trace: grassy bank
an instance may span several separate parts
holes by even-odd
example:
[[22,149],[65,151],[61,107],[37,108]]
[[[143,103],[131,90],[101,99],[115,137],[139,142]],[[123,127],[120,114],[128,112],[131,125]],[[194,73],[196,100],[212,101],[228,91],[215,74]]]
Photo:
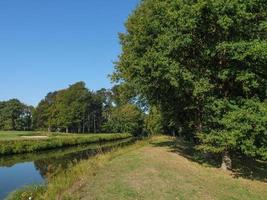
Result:
[[63,157],[67,157],[78,152],[87,151],[92,151],[99,152],[103,151],[99,149],[103,148],[106,149],[111,148],[125,144],[132,141],[132,138],[128,138],[124,139],[119,140],[101,143],[96,143],[81,145],[68,147],[66,148],[61,148],[37,152],[20,154],[8,155],[4,155],[0,156],[0,166],[5,167],[9,167],[14,165],[18,163],[22,163],[36,161],[41,160],[54,159],[58,160]]
[[72,199],[70,192],[72,192],[74,186],[77,190],[83,184],[86,178],[90,177],[94,177],[96,172],[100,169],[108,164],[112,160],[117,157],[140,148],[148,144],[148,141],[140,141],[130,146],[123,148],[116,148],[112,151],[104,154],[101,154],[88,160],[81,161],[79,164],[65,171],[60,172],[57,176],[53,177],[47,181],[50,183],[46,186],[29,186],[16,191],[10,195],[7,199],[10,200],[27,200],[31,198],[35,200],[44,200],[67,199]]
[[160,199],[164,200],[175,199],[198,199],[213,199],[226,200],[230,199],[241,200],[262,200],[267,199],[267,184],[265,179],[253,180],[253,177],[245,178],[240,174],[224,172],[217,168],[212,167],[208,167],[198,163],[187,154],[188,147],[184,143],[176,142],[169,138],[165,137],[158,137],[148,141],[141,141],[131,146],[108,153],[80,163],[67,171],[59,174],[50,180],[46,188],[36,188],[37,192],[31,189],[21,192],[17,192],[14,199],[28,199],[30,195],[36,199],[85,199],[123,199],[127,200],[140,199],[145,200]]
[[110,141],[128,138],[132,136],[129,134],[71,134],[59,134],[37,133],[33,133],[29,132],[25,133],[14,133],[14,137],[12,132],[5,133],[1,132],[0,135],[0,155],[7,155],[12,154],[27,153],[58,148],[72,146],[93,143]]
[[0,141],[18,140],[22,140],[24,139],[23,136],[27,136],[44,135],[48,135],[47,133],[41,132],[25,131],[0,131]]

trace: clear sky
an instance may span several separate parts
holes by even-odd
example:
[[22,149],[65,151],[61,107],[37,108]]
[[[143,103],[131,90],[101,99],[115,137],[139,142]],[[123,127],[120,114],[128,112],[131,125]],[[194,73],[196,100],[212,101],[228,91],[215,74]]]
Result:
[[96,90],[104,87],[108,88],[111,87],[110,81],[107,77],[113,70],[113,61],[116,61],[120,51],[120,47],[118,37],[118,32],[124,32],[124,23],[129,15],[137,5],[140,0],[0,0],[0,101],[12,98],[17,98],[26,104],[36,105],[48,92],[68,87],[68,85],[79,81],[85,81],[89,89]]

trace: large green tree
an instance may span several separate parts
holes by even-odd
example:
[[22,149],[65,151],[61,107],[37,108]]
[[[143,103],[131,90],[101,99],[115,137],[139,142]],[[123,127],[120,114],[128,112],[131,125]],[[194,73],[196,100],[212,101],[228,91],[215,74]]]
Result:
[[33,113],[33,124],[35,129],[40,129],[44,130],[46,129],[49,131],[51,131],[51,125],[49,122],[50,117],[51,119],[52,110],[52,106],[55,104],[57,92],[49,93],[48,93],[44,99],[40,101],[40,102],[36,108]]
[[31,130],[32,128],[32,113],[33,107],[25,105],[18,100],[16,99],[11,99],[11,100],[0,102],[0,130]]
[[[122,46],[122,52],[117,63],[113,79],[132,86],[138,94],[146,99],[151,106],[155,106],[161,111],[164,123],[168,131],[183,133],[188,138],[199,144],[201,149],[222,154],[229,160],[229,154],[237,151],[247,155],[255,157],[266,158],[266,130],[255,127],[264,127],[264,122],[257,121],[253,122],[252,118],[242,118],[245,110],[251,110],[246,116],[252,115],[256,118],[266,115],[266,102],[267,74],[267,4],[266,0],[175,0],[143,0],[126,22],[126,33],[119,34]],[[247,126],[247,121],[251,121],[253,129],[240,130],[243,126]],[[226,124],[231,120],[236,119],[239,123]],[[239,134],[234,134],[229,130],[239,129]],[[214,140],[219,142],[209,142]]]
[[70,128],[75,129],[77,129],[72,131],[75,132],[81,132],[82,127],[87,113],[91,97],[91,96],[88,90],[83,82],[79,82],[72,85],[67,89],[59,92],[56,98],[56,103],[54,104],[53,111],[53,115],[54,117],[52,119],[57,127],[60,128],[64,128],[68,133]]
[[106,100],[105,95],[105,90],[101,90],[96,92],[89,91],[85,86],[85,82],[78,82],[71,85],[65,89],[50,93],[40,102],[35,110],[33,117],[34,119],[34,124],[36,129],[47,129],[50,131],[81,132],[100,132],[103,121],[103,112]]

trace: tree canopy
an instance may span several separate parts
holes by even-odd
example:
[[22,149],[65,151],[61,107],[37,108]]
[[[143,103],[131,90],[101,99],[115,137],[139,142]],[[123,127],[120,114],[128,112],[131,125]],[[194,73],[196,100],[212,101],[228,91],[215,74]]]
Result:
[[0,130],[31,130],[32,128],[32,117],[31,113],[33,109],[33,107],[32,106],[28,106],[20,102],[20,101],[16,99],[12,99],[8,101],[4,101],[0,102]]
[[61,90],[50,93],[40,102],[35,111],[33,115],[34,117],[34,123],[35,127],[39,129],[43,129],[48,128],[49,130],[60,131],[64,130],[67,132],[99,132],[101,123],[102,112],[103,106],[102,106],[104,99],[100,97],[98,92],[95,93],[88,90],[85,86],[85,82],[78,82],[65,89]]
[[107,122],[104,126],[105,131],[107,132],[120,133],[131,133],[137,136],[138,135],[142,134],[143,130],[143,124],[144,118],[143,114],[139,108],[135,105],[131,104],[126,104],[116,107],[111,110],[110,117]]
[[61,131],[66,132],[87,133],[94,132],[131,133],[137,135],[142,133],[143,125],[143,115],[140,109],[133,104],[130,104],[130,97],[126,96],[127,92],[122,86],[115,86],[111,89],[102,89],[94,92],[87,89],[84,82],[78,82],[65,89],[49,93],[47,95],[37,106],[33,113],[34,128],[39,129],[45,129],[51,131]]
[[244,1],[234,0],[190,0],[186,1],[180,0],[143,0],[126,22],[126,32],[119,35],[122,47],[122,52],[115,66],[116,70],[113,76],[113,80],[132,86],[137,95],[144,97],[150,106],[156,106],[161,113],[163,124],[166,131],[179,133],[199,144],[199,148],[211,152],[239,152],[246,155],[266,159],[267,143],[266,116],[267,64],[267,5],[266,0],[248,0]]

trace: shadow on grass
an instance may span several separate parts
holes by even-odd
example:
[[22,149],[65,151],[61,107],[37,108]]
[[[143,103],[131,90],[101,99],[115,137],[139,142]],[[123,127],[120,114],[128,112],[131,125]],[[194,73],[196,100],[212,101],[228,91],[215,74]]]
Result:
[[249,158],[245,158],[240,156],[233,159],[233,176],[236,178],[241,177],[253,180],[258,180],[267,183],[267,162],[256,160],[251,159]]
[[[221,163],[221,158],[219,155],[209,154],[205,154],[195,149],[193,143],[185,141],[181,139],[175,139],[171,141],[157,142],[152,142],[152,145],[156,147],[169,147],[170,151],[178,154],[194,162],[196,162],[204,166],[213,167],[219,168]],[[254,180],[262,181],[267,183],[267,162],[254,160],[253,159],[245,158],[242,156],[233,156],[233,165],[232,174],[234,178],[242,177],[247,179]]]

